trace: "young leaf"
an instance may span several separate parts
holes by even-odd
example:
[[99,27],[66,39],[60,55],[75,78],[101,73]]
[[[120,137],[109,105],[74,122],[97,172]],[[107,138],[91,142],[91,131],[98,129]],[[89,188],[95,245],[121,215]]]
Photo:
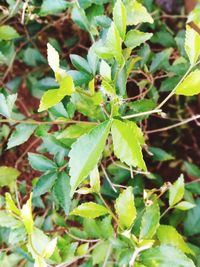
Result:
[[174,208],[184,211],[186,211],[194,208],[196,205],[192,203],[185,201],[181,201],[183,202],[178,203]]
[[190,61],[191,65],[194,65],[197,61],[200,54],[200,36],[198,32],[188,25],[186,27],[186,34],[185,45],[185,49]]
[[87,202],[82,204],[73,210],[70,214],[71,215],[77,215],[86,218],[96,218],[109,213],[109,211],[104,206],[97,204],[93,202]]
[[158,266],[161,267],[167,267],[171,266],[176,267],[195,267],[195,266],[192,260],[185,256],[184,253],[179,250],[173,246],[166,245],[162,245],[157,247],[146,250],[148,251],[143,252],[141,256],[140,255],[140,260],[145,266],[152,267]]
[[100,75],[105,79],[111,80],[111,68],[106,61],[102,60],[100,66]]
[[197,69],[189,74],[177,88],[176,90],[176,94],[178,95],[191,96],[196,95],[200,93],[200,85],[199,87],[200,81],[200,70]]
[[158,227],[159,227],[160,215],[160,210],[157,201],[156,201],[151,205],[146,207],[145,212],[142,218],[142,221],[140,229],[140,239],[152,239],[156,232]]
[[100,193],[100,176],[99,172],[98,167],[97,165],[90,173],[90,183],[91,189],[98,193],[99,191]]
[[124,5],[122,1],[121,0],[117,0],[115,4],[113,12],[113,16],[114,22],[119,32],[122,39],[124,40],[126,32],[126,10]]
[[58,174],[58,178],[55,183],[53,191],[56,198],[59,204],[64,210],[66,215],[70,214],[69,213],[70,206],[71,202],[70,195],[70,180],[68,176],[65,172],[62,172]]
[[177,232],[175,228],[169,225],[160,225],[160,226],[157,231],[157,236],[161,244],[171,245],[176,247],[176,248],[180,250],[184,253],[190,254],[194,254],[194,253],[189,247],[186,243],[181,235]]
[[37,127],[37,125],[22,124],[18,124],[20,125],[17,125],[15,130],[10,137],[8,141],[7,148],[8,149],[9,149],[16,146],[20,145],[27,141],[34,132]]
[[149,13],[148,12],[146,8],[140,3],[135,0],[133,1],[128,1],[127,5],[126,3],[127,21],[127,25],[136,25],[140,23],[144,23],[146,22],[150,23],[153,23],[153,19]]
[[7,212],[5,211],[0,210],[0,227],[6,227],[15,228],[21,226],[21,222],[20,221],[16,219]]
[[172,207],[180,201],[181,201],[184,195],[184,179],[183,175],[181,175],[174,184],[170,187],[169,192],[169,203],[170,207]]
[[56,165],[53,161],[42,155],[34,153],[28,153],[28,159],[30,164],[33,169],[43,172],[54,170],[58,167]]
[[32,195],[30,195],[30,197],[26,203],[27,204],[24,204],[21,210],[21,215],[22,221],[25,227],[27,232],[29,235],[32,234],[33,230],[33,224],[34,226],[32,211]]
[[1,167],[0,168],[0,187],[7,186],[8,186],[15,182],[17,178],[20,174],[20,173],[17,169],[10,167],[3,166]]
[[97,164],[100,158],[104,148],[106,140],[108,136],[110,128],[110,123],[111,122],[107,121],[103,123],[92,129],[89,133],[82,136],[72,145],[72,148],[69,154],[70,159],[69,163],[71,180],[70,179],[71,189],[71,197],[74,192],[79,185],[89,174],[94,168]]
[[87,133],[96,125],[92,124],[84,124],[80,123],[79,125],[78,123],[76,124],[71,125],[64,130],[59,134],[58,133],[57,139],[75,139],[86,133]]
[[123,58],[122,55],[122,42],[117,28],[115,24],[113,23],[112,23],[109,29],[107,34],[106,43],[105,45],[108,50],[109,51],[110,51],[113,56],[116,60],[119,65],[123,64],[122,63]]
[[138,46],[139,46],[144,43],[152,37],[154,35],[151,33],[145,33],[138,30],[130,30],[127,34],[126,36],[125,43],[126,46],[133,49]]
[[47,55],[48,63],[51,68],[54,72],[55,73],[59,70],[60,66],[60,61],[58,52],[57,52],[53,46],[49,43],[47,45]]
[[129,229],[132,225],[136,217],[136,210],[134,200],[133,190],[132,187],[128,187],[127,189],[122,192],[116,200],[115,205],[115,209],[118,216],[120,225],[122,228]]
[[20,216],[20,211],[15,204],[10,194],[8,193],[5,194],[6,206],[6,210],[10,212],[15,214],[16,215]]
[[33,191],[33,197],[38,197],[50,191],[54,184],[57,178],[57,173],[53,172],[54,173],[49,173],[40,177]]
[[134,122],[129,121],[125,122],[122,122],[118,120],[114,120],[111,129],[114,147],[114,152],[117,157],[123,162],[130,166],[138,167],[141,169],[146,170],[146,166],[144,161],[143,158],[142,152],[141,145],[144,144],[144,139],[141,131]]
[[0,40],[11,40],[19,37],[19,35],[16,30],[12,27],[8,25],[2,25],[4,26],[0,26]]
[[43,257],[47,259],[51,257],[55,250],[57,243],[57,238],[55,238],[51,240],[47,245],[43,253]]

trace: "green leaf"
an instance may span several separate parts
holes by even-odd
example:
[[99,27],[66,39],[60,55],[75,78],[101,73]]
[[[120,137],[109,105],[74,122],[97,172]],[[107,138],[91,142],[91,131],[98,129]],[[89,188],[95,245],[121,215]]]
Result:
[[85,72],[89,74],[93,73],[92,72],[92,71],[89,64],[87,60],[80,56],[74,54],[70,54],[70,58],[73,65],[77,70]]
[[100,158],[104,148],[106,140],[108,136],[110,128],[110,123],[111,122],[107,121],[103,123],[92,129],[89,133],[82,136],[72,145],[72,148],[69,154],[70,159],[69,163],[71,180],[70,179],[71,189],[71,196],[80,184],[89,174],[94,168],[97,164]]
[[150,72],[154,72],[161,69],[168,67],[169,67],[169,58],[170,56],[173,51],[173,49],[171,48],[169,48],[165,50],[156,54],[154,57],[150,66]]
[[65,172],[61,172],[60,174],[59,172],[58,178],[55,183],[53,191],[56,198],[59,204],[64,210],[66,215],[70,214],[69,213],[70,206],[71,202],[70,195],[70,180],[68,176]]
[[198,32],[188,25],[187,24],[186,28],[185,49],[187,54],[189,58],[191,65],[194,65],[197,61],[199,57],[200,53],[200,36]]
[[122,39],[124,40],[126,32],[126,10],[124,5],[122,1],[121,0],[117,0],[115,4],[113,12],[113,16],[114,22],[117,28]]
[[87,133],[93,128],[94,128],[95,125],[93,124],[85,124],[79,123],[81,124],[76,123],[78,124],[71,125],[64,130],[59,134],[58,133],[57,139],[69,139],[67,138],[71,139],[75,139],[86,133]]
[[80,8],[79,5],[75,4],[72,10],[71,17],[74,22],[82,29],[86,31],[89,31],[90,29],[90,25],[85,13],[84,9]]
[[8,212],[0,210],[0,226],[2,227],[6,227],[15,228],[20,226],[21,225],[20,221],[17,220],[8,213]]
[[100,64],[100,74],[104,79],[111,80],[111,68],[106,61],[102,60]]
[[150,147],[149,150],[152,154],[153,152],[153,160],[158,161],[166,161],[173,160],[174,158],[174,157],[165,151],[159,148],[154,147]]
[[16,169],[11,167],[1,166],[0,169],[0,187],[7,186],[8,186],[16,181],[16,180],[20,174],[20,172]]
[[28,153],[28,159],[30,164],[33,169],[43,172],[50,171],[56,169],[57,167],[55,163],[46,157],[42,155],[34,153]]
[[146,23],[144,22],[152,23],[154,22],[152,17],[151,16],[148,12],[146,8],[140,3],[135,0],[133,1],[128,1],[128,4],[126,5],[127,19],[127,25],[136,25],[140,23]]
[[192,236],[200,233],[200,202],[200,198],[198,198],[195,203],[196,205],[197,206],[187,212],[187,216],[184,222],[184,233],[188,236]]
[[54,184],[57,178],[57,173],[53,172],[54,173],[49,173],[40,177],[36,184],[36,185],[33,191],[33,197],[38,197],[50,191]]
[[176,248],[180,250],[184,253],[190,254],[194,254],[194,253],[189,247],[184,240],[182,236],[178,233],[174,227],[167,225],[160,225],[160,226],[157,231],[157,236],[161,244],[171,245],[176,247]]
[[145,212],[142,218],[142,221],[140,229],[140,239],[152,239],[156,232],[158,227],[159,227],[160,215],[160,210],[157,201],[153,201],[155,202],[151,205],[145,208]]
[[152,267],[158,267],[156,266],[163,267],[195,267],[195,266],[192,260],[187,257],[179,250],[172,246],[166,245],[162,245],[157,247],[146,250],[148,251],[143,252],[141,256],[140,255],[140,260],[145,266]]
[[189,162],[184,162],[184,169],[187,173],[188,174],[195,177],[200,177],[200,168],[194,164],[193,164]]
[[116,200],[115,205],[115,209],[119,219],[119,223],[122,228],[129,229],[132,225],[136,217],[136,210],[134,200],[133,190],[132,187],[128,187],[127,189],[122,192]]
[[71,215],[75,215],[80,216],[86,218],[96,218],[101,216],[104,215],[108,214],[110,212],[104,206],[97,204],[93,202],[87,202],[82,204],[73,210],[70,214]]
[[3,94],[0,94],[0,104],[1,102],[0,109],[0,114],[8,118],[11,118],[12,110],[14,106],[15,102],[17,99],[17,94],[8,95],[6,98]]
[[195,204],[185,201],[181,201],[183,202],[178,203],[174,208],[184,211],[192,209],[196,206]]
[[146,166],[144,161],[143,158],[142,152],[141,145],[144,144],[144,139],[141,131],[134,122],[129,121],[125,122],[120,121],[118,120],[114,120],[111,129],[114,147],[114,152],[117,157],[123,162],[130,166],[138,167],[141,169],[146,170]]
[[64,0],[44,0],[41,6],[41,8],[39,14],[39,15],[44,16],[49,15],[47,14],[52,14],[59,13],[66,9],[68,7],[68,3]]
[[115,24],[113,23],[112,23],[109,29],[107,34],[106,43],[105,45],[109,52],[110,53],[111,53],[116,60],[119,65],[123,64],[122,63],[123,58],[122,55],[122,42],[117,28]]
[[10,194],[8,193],[5,194],[6,206],[6,210],[10,212],[15,214],[16,215],[20,216],[20,211],[15,204]]
[[12,27],[8,25],[2,25],[4,26],[0,26],[0,40],[11,40],[19,37],[19,35],[16,30]]
[[76,254],[77,256],[81,256],[85,255],[88,251],[89,245],[89,243],[83,243],[85,244],[81,244],[77,249]]
[[174,184],[170,187],[169,192],[169,203],[170,207],[172,207],[180,201],[181,201],[184,195],[184,179],[183,175],[181,175]]
[[104,262],[105,259],[109,249],[109,242],[107,241],[108,242],[104,242],[100,244],[97,247],[96,246],[92,252],[92,258],[93,266],[96,266],[98,263],[98,265]]
[[15,130],[11,135],[8,141],[7,148],[8,149],[9,149],[16,146],[20,145],[27,141],[34,132],[37,127],[37,125],[21,124],[19,125],[17,125]]
[[125,43],[126,46],[131,48],[133,49],[138,46],[139,46],[144,43],[152,37],[154,35],[151,33],[145,33],[138,30],[130,30],[127,34],[126,36]]
[[176,94],[178,95],[191,96],[196,95],[200,93],[200,85],[199,87],[200,81],[200,70],[197,69],[189,74],[177,88],[176,90]]

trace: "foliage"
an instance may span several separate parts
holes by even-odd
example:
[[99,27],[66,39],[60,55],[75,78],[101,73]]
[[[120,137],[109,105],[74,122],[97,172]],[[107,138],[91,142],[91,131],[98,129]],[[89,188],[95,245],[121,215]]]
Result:
[[[187,24],[183,33],[184,22],[173,32],[161,17],[166,15],[152,1],[122,0],[102,0],[66,1],[62,0],[18,1],[6,0],[2,8],[4,14],[0,18],[0,67],[8,69],[2,75],[0,98],[0,138],[4,142],[1,153],[15,152],[28,141],[28,148],[19,154],[14,166],[0,166],[0,186],[2,194],[0,200],[0,266],[29,266],[39,267],[54,266],[63,267],[75,263],[79,266],[123,266],[150,267],[158,266],[189,267],[200,266],[199,247],[200,192],[199,181],[200,170],[187,155],[182,158],[171,145],[177,143],[182,132],[178,127],[198,119],[200,115],[182,118],[186,112],[183,107],[195,102],[197,96],[200,92],[200,72],[199,68],[200,44],[200,35],[191,25]],[[20,91],[21,79],[23,85],[30,90],[30,95],[39,99],[39,105],[30,112],[20,99]],[[174,125],[156,130],[149,129],[146,122],[169,119],[172,112],[182,120]],[[32,180],[21,179],[25,166],[21,170],[20,165],[27,156],[30,170],[35,174]],[[8,79],[15,60],[27,70],[23,75]],[[61,41],[63,21],[70,24],[76,32]],[[176,128],[169,150],[163,145],[167,136],[164,131]],[[159,174],[160,166],[164,171],[167,165],[177,170],[172,182],[167,174]],[[198,6],[189,16],[188,21],[199,24],[200,11]],[[19,26],[15,28],[11,22],[20,16],[20,24],[25,28],[26,37]],[[88,35],[87,44],[91,41],[89,49],[75,38]],[[155,142],[148,141],[150,133],[157,133]],[[47,31],[50,27],[56,27],[59,33]],[[172,97],[177,105],[166,105]],[[40,37],[46,30],[45,45]],[[70,63],[65,61],[65,50],[69,55]],[[187,182],[185,177],[189,177],[195,181]],[[158,132],[163,132],[160,140]],[[193,136],[196,150],[198,146]],[[47,50],[47,57],[42,54]],[[82,48],[85,53],[79,53]]]

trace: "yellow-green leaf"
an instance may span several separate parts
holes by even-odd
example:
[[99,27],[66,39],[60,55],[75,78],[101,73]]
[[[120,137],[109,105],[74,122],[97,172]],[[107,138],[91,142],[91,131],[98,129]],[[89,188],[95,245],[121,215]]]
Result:
[[104,206],[97,204],[93,202],[87,202],[82,204],[73,210],[70,214],[71,215],[75,215],[80,216],[86,218],[96,218],[109,213],[109,211]]
[[159,240],[161,243],[162,244],[171,245],[176,247],[182,251],[183,253],[192,254],[194,255],[194,253],[186,243],[183,238],[177,231],[174,227],[167,225],[160,225],[160,226],[157,231],[157,235]]
[[20,36],[19,35],[16,30],[12,27],[8,25],[2,25],[4,26],[0,26],[0,40],[11,40],[16,38]]
[[200,54],[200,36],[198,32],[188,25],[187,24],[186,28],[185,49],[187,54],[189,58],[191,65],[194,65],[197,61]]
[[119,32],[122,39],[124,40],[126,32],[126,10],[124,5],[122,1],[121,0],[117,0],[115,4],[113,12],[113,16],[114,22]]
[[0,168],[0,187],[7,186],[8,186],[15,182],[17,178],[20,174],[20,172],[16,169],[11,167],[3,166],[1,167]]
[[152,33],[148,33],[142,32],[138,30],[131,30],[127,33],[125,41],[125,45],[128,47],[131,47],[132,49],[136,47],[142,45],[140,44],[144,43],[152,37],[153,35]]
[[58,53],[54,47],[49,43],[47,45],[47,55],[48,63],[51,68],[54,72],[55,73],[59,70],[60,66],[59,54]]
[[128,187],[127,189],[122,192],[116,200],[115,207],[116,212],[118,216],[120,225],[122,228],[129,229],[132,225],[136,217],[136,210],[134,200],[134,196],[132,191],[132,187]]
[[29,235],[32,234],[33,230],[33,225],[34,225],[32,213],[32,195],[31,193],[30,197],[26,203],[27,204],[24,204],[21,210],[21,217],[27,232]]
[[197,69],[189,74],[177,88],[176,90],[176,94],[178,95],[191,96],[196,95],[200,93],[200,70]]
[[183,175],[181,175],[174,184],[170,187],[169,192],[169,203],[170,207],[172,207],[180,201],[181,201],[184,195],[184,179]]
[[148,12],[146,8],[140,3],[135,0],[133,1],[128,1],[128,4],[126,5],[127,19],[127,25],[136,25],[140,23],[146,23],[144,22],[152,23],[154,22],[152,17],[151,16]]

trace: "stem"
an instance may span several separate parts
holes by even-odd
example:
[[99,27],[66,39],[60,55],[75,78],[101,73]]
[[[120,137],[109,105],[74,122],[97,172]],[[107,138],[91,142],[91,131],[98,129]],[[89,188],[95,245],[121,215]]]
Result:
[[101,166],[101,167],[104,174],[108,182],[115,193],[117,192],[117,191],[114,186],[109,177],[102,163]]
[[7,119],[2,119],[1,118],[0,123],[13,123],[17,124],[21,123],[24,124],[41,125],[54,125],[71,124],[77,124],[75,123],[82,124],[93,124],[97,125],[99,123],[95,122],[84,121],[68,120],[52,121],[44,121],[28,120],[23,120]]
[[148,131],[145,133],[150,134],[160,132],[166,131],[172,129],[183,125],[193,121],[200,118],[200,114],[195,116],[194,116],[190,118],[180,122],[167,127],[165,127],[158,129]]
[[160,217],[160,219],[164,217],[172,208],[173,207],[168,207],[162,214]]
[[129,267],[134,267],[135,262],[137,257],[138,257],[139,253],[150,248],[151,248],[152,245],[148,245],[138,248],[136,248],[129,263]]
[[146,115],[155,114],[153,113],[158,113],[162,112],[162,110],[158,108],[158,109],[148,111],[134,114],[121,117],[123,118],[121,119],[129,119],[138,117]]

